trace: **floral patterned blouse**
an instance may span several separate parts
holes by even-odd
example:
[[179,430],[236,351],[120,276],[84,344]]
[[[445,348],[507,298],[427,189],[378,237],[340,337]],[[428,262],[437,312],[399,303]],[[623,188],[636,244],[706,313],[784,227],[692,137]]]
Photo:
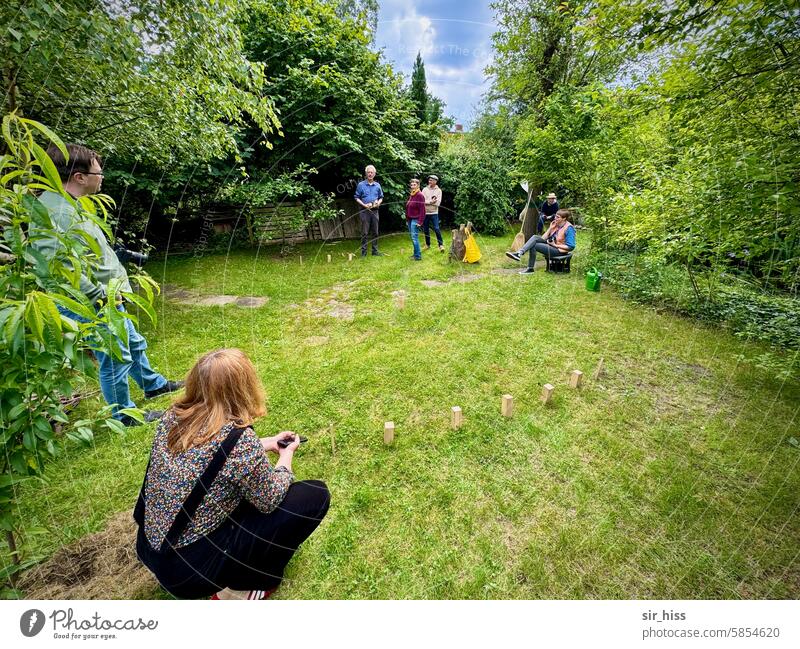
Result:
[[[283,466],[274,470],[258,438],[252,429],[248,428],[242,434],[178,542],[177,548],[187,545],[218,528],[244,498],[265,514],[272,511],[281,503],[295,476]],[[229,431],[234,427],[232,423],[225,425],[213,439],[203,445],[175,454],[167,449],[167,433],[178,422],[173,412],[168,412],[160,421],[156,429],[145,487],[145,513],[144,520],[145,534],[151,546],[159,549],[181,506],[204,471]]]

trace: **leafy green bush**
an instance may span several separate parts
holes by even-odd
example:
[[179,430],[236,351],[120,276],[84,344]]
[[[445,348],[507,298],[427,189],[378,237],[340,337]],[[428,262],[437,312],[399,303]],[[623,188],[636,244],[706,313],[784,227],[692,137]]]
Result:
[[[23,565],[13,532],[18,528],[14,504],[17,483],[41,476],[48,456],[55,456],[65,437],[85,444],[93,440],[93,431],[101,427],[121,434],[123,425],[111,417],[111,406],[100,409],[93,417],[70,422],[64,400],[88,379],[96,379],[97,371],[86,352],[96,348],[120,358],[121,352],[114,336],[127,340],[124,319],[136,316],[118,311],[117,302],[126,299],[154,320],[152,304],[154,282],[148,278],[138,277],[147,297],[119,292],[119,279],[108,283],[107,301],[96,307],[80,290],[81,274],[92,279],[98,245],[77,228],[60,233],[54,228],[48,211],[34,193],[41,190],[59,193],[107,233],[105,218],[110,199],[99,195],[76,200],[64,192],[57,170],[36,138],[43,135],[68,155],[63,143],[45,125],[13,115],[3,117],[2,134],[7,153],[0,158],[0,247],[3,253],[0,276],[0,438],[3,448],[0,458],[0,528],[6,532],[6,543],[15,562],[0,571],[0,583],[12,580]],[[34,247],[38,237],[56,235],[61,246],[49,260]],[[61,315],[59,305],[88,320],[81,324]],[[140,411],[125,409],[124,412],[141,420]]]
[[[761,342],[771,346],[775,355],[800,350],[800,300],[784,295],[765,292],[744,276],[738,276],[728,272],[717,273],[708,270],[696,276],[694,286],[685,267],[664,263],[657,257],[612,251],[595,252],[585,262],[601,269],[606,279],[625,297],[639,303],[656,305],[711,323],[719,323],[744,339]],[[796,360],[791,362],[783,361],[780,365],[785,370],[794,366],[794,372],[800,365]]]
[[504,232],[509,219],[516,216],[512,200],[513,192],[516,183],[513,177],[511,159],[513,148],[510,143],[511,126],[507,120],[487,117],[476,125],[473,131],[464,135],[450,134],[444,136],[439,153],[433,166],[448,191],[455,194],[456,222],[461,223],[471,221],[480,233],[497,235]]

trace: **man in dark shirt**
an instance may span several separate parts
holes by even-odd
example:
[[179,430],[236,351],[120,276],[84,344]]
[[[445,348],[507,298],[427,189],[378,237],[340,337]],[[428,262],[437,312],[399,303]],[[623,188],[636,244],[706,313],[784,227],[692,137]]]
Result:
[[537,234],[541,234],[544,230],[546,221],[549,224],[553,219],[556,213],[559,209],[559,205],[555,193],[550,192],[548,195],[546,200],[539,211],[539,217],[537,225]]

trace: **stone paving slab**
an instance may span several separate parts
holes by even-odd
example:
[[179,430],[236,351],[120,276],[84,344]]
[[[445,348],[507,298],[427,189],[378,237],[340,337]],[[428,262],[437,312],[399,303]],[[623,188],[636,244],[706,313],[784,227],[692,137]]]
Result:
[[165,297],[178,303],[193,306],[223,306],[232,304],[241,308],[259,308],[264,306],[269,301],[268,297],[239,296],[231,295],[202,295],[184,288],[170,284],[163,284],[162,291]]

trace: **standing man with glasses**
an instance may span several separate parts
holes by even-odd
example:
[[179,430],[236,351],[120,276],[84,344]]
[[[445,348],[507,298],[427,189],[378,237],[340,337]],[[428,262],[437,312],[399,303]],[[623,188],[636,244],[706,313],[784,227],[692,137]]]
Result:
[[378,250],[377,244],[379,228],[379,208],[382,202],[384,195],[380,184],[374,180],[376,173],[376,168],[372,165],[367,165],[365,169],[365,179],[358,183],[354,197],[355,201],[360,207],[359,214],[361,222],[361,256],[366,258],[368,236],[373,237],[370,239],[373,256],[383,256]]
[[440,229],[438,213],[442,198],[442,192],[438,185],[438,176],[434,175],[430,175],[428,179],[428,184],[422,191],[425,201],[425,220],[423,226],[425,241],[425,250],[430,249],[430,227],[433,226],[440,252],[444,252],[443,238]]
[[[129,426],[138,424],[137,420],[119,410],[136,407],[130,396],[128,380],[129,374],[142,389],[147,399],[178,390],[184,382],[168,380],[152,368],[146,354],[147,342],[128,317],[124,319],[128,340],[127,346],[118,338],[122,359],[117,359],[103,351],[93,350],[99,362],[100,387],[106,402],[113,405],[114,418]],[[80,279],[80,289],[95,305],[106,298],[106,287],[111,279],[120,279],[122,291],[132,292],[127,273],[100,227],[85,216],[61,194],[45,191],[37,199],[48,209],[54,228],[62,234],[76,227],[97,243],[100,253],[92,280],[83,274]],[[76,199],[100,192],[103,178],[102,161],[97,153],[83,146],[67,143],[68,162],[57,147],[51,145],[47,152],[57,169],[66,193]],[[47,258],[51,257],[55,249],[60,245],[57,236],[39,232],[34,246]],[[80,316],[60,306],[59,311],[68,318],[78,321],[86,321]],[[163,412],[146,411],[145,421],[157,420]],[[124,306],[120,303],[117,308],[124,312]]]

